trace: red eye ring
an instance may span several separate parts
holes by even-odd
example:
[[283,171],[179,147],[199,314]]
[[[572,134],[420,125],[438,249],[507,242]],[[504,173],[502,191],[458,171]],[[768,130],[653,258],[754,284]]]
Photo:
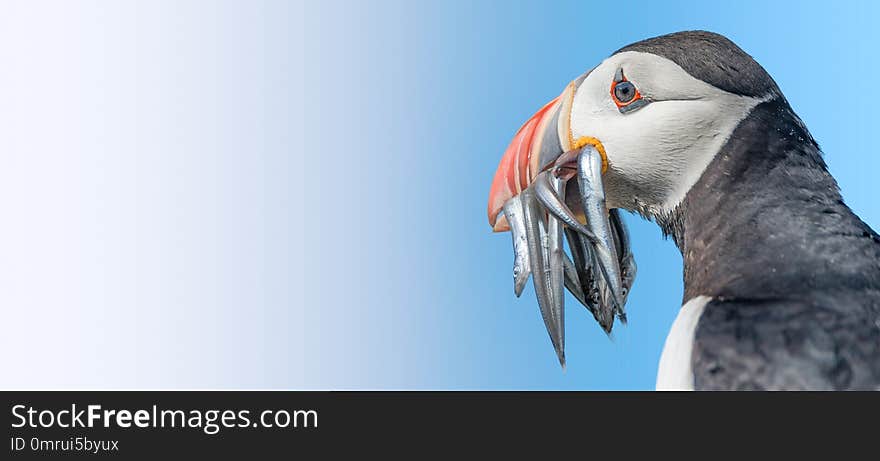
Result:
[[[642,99],[642,97],[638,89],[623,76],[621,80],[612,82],[610,92],[612,99],[618,108],[619,109],[630,105]],[[622,102],[618,95],[618,84],[628,83],[626,92],[631,88],[633,94],[630,99],[623,101]]]

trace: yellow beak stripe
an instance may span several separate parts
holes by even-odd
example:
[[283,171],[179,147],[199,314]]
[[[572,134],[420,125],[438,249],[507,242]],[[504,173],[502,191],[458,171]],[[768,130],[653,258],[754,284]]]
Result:
[[597,138],[584,136],[585,137],[581,137],[572,143],[572,150],[581,148],[589,144],[590,145],[594,146],[599,153],[602,159],[602,174],[606,173],[608,166],[608,162],[606,152],[604,147],[602,144]]

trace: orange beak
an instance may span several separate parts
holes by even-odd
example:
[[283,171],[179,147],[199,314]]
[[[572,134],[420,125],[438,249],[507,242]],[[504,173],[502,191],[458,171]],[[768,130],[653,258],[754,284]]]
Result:
[[562,94],[545,105],[520,128],[506,150],[497,168],[490,190],[488,205],[488,221],[494,232],[509,231],[509,224],[504,216],[499,216],[504,205],[509,199],[519,194],[530,185],[546,163],[572,147],[570,124],[570,112],[575,90],[581,79],[570,83]]
[[488,216],[489,222],[495,232],[501,232],[509,230],[509,225],[503,216],[499,219],[500,210],[508,200],[521,192],[530,184],[537,172],[535,168],[531,168],[531,161],[533,152],[540,152],[540,145],[549,120],[555,113],[559,105],[559,96],[544,106],[519,129],[504,154],[497,168],[490,190],[488,206]]

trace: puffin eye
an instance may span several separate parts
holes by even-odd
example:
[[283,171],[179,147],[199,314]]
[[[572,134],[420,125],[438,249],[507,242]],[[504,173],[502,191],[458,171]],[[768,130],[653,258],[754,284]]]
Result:
[[618,105],[624,105],[632,102],[635,97],[637,92],[635,87],[630,81],[625,81],[614,84],[614,96],[616,101]]
[[648,100],[643,98],[634,84],[626,79],[623,75],[622,70],[619,70],[611,87],[611,97],[621,113],[626,113],[634,111],[648,104]]

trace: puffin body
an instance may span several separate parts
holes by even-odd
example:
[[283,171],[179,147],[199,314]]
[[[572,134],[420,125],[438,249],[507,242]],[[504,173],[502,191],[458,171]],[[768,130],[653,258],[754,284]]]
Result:
[[655,38],[624,48],[648,51],[669,58],[697,78],[728,92],[760,100],[740,121],[693,186],[671,213],[654,217],[666,234],[672,236],[684,259],[684,303],[667,340],[658,373],[657,389],[880,389],[880,237],[845,205],[837,184],[828,171],[818,145],[770,77],[753,59],[731,42],[716,34],[692,33]]
[[684,258],[685,303],[668,338],[658,375],[658,389],[880,389],[880,237],[844,204],[835,180],[828,172],[817,145],[783,98],[777,98],[760,104],[743,120],[674,213],[657,222],[673,237]]
[[[727,38],[710,32],[692,30],[653,38],[625,47],[573,82],[577,86],[563,93],[561,107],[553,116],[561,151],[582,149],[584,138],[601,154],[603,164],[601,198],[608,210],[625,209],[656,222],[680,249],[684,264],[684,300],[665,344],[658,371],[657,389],[779,389],[880,389],[880,237],[847,207],[815,141],[767,72],[752,58]],[[537,165],[555,165],[556,175],[564,182],[572,153],[549,154],[537,149]],[[599,280],[619,278],[616,258],[594,258],[591,275]],[[581,182],[579,193],[564,195],[566,204],[574,210],[591,199],[588,182]],[[505,203],[511,193],[498,195],[493,186],[490,202],[490,223],[498,230],[492,203]],[[603,242],[588,235],[594,227],[589,218],[582,232],[601,256]],[[566,282],[566,288],[588,292],[589,279],[581,277],[581,284]],[[622,311],[626,291],[609,302]],[[552,224],[553,216],[571,219],[555,209],[546,215]],[[615,239],[617,254],[627,252]],[[525,168],[522,179],[536,176]]]

